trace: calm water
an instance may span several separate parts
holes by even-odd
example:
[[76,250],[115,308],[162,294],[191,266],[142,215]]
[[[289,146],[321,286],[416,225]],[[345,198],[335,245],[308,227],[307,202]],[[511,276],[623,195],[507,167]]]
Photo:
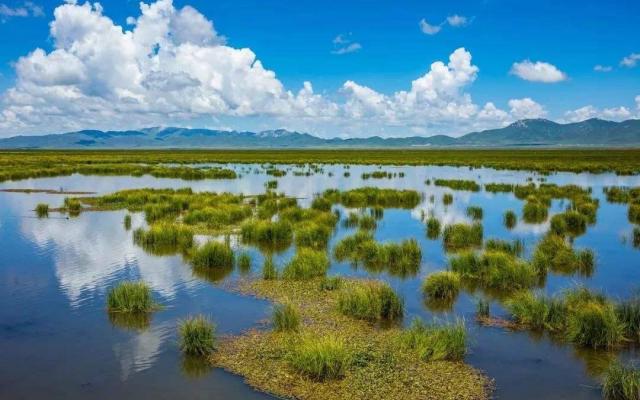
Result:
[[[132,243],[131,232],[124,229],[122,222],[125,211],[86,213],[70,220],[53,212],[48,219],[36,219],[32,210],[39,201],[59,206],[65,196],[0,192],[0,398],[23,399],[50,398],[70,399],[99,398],[206,398],[237,399],[270,398],[243,385],[242,378],[183,359],[177,348],[176,325],[181,318],[198,313],[210,314],[221,334],[234,334],[262,325],[271,312],[270,303],[243,296],[224,290],[239,273],[207,279],[195,276],[179,256],[151,256]],[[423,248],[422,268],[415,277],[395,277],[382,273],[374,276],[388,281],[405,298],[407,324],[415,315],[427,319],[465,317],[471,335],[470,352],[466,360],[495,380],[497,399],[598,399],[597,375],[610,355],[593,353],[524,332],[513,333],[500,328],[480,327],[473,323],[475,300],[472,294],[461,294],[451,312],[432,314],[424,303],[420,288],[423,276],[446,267],[446,257],[440,240],[427,240],[420,214],[432,211],[444,224],[468,220],[464,211],[469,204],[484,208],[484,237],[521,238],[529,255],[536,241],[548,230],[548,224],[531,225],[522,223],[510,231],[502,226],[502,213],[508,208],[520,213],[523,203],[511,194],[457,192],[424,184],[427,178],[472,179],[481,182],[524,183],[534,173],[446,167],[384,167],[407,175],[403,178],[361,180],[361,173],[377,167],[351,166],[351,178],[343,178],[343,166],[324,166],[325,173],[306,177],[286,176],[279,179],[278,191],[300,198],[300,204],[307,207],[314,194],[329,188],[347,189],[367,186],[415,189],[425,194],[423,203],[412,210],[387,209],[374,234],[379,241],[396,241],[415,237]],[[616,185],[640,186],[640,176],[620,177],[613,174],[558,174],[547,177],[547,181],[562,184],[571,183],[593,188],[593,196],[601,200],[597,223],[575,241],[575,246],[592,248],[597,254],[597,267],[591,278],[550,275],[544,290],[553,293],[579,283],[604,291],[615,299],[630,296],[640,284],[640,250],[633,248],[630,239],[633,227],[627,222],[626,205],[608,204],[602,194],[602,187]],[[232,180],[185,181],[147,177],[99,177],[73,176],[0,183],[0,188],[31,188],[94,191],[103,194],[123,189],[149,187],[191,187],[195,190],[224,191],[248,194],[264,193],[264,183],[274,178],[254,171],[258,166],[234,166],[243,178]],[[111,323],[105,310],[105,293],[120,280],[141,279],[150,284],[158,301],[166,307],[153,315],[149,328],[143,331],[126,330]],[[330,274],[370,276],[365,270],[334,262]],[[339,224],[330,246],[354,231]],[[443,192],[454,192],[454,203],[446,208],[439,201]],[[257,249],[249,249],[254,259],[254,271],[263,261]],[[144,225],[143,214],[133,214],[133,228]],[[563,210],[567,203],[554,200],[551,213]],[[637,352],[627,351],[619,356],[634,360],[639,358]],[[282,262],[292,255],[292,248],[277,256]],[[505,314],[496,302],[491,307],[495,315]],[[429,201],[430,194],[435,194],[435,204]]]

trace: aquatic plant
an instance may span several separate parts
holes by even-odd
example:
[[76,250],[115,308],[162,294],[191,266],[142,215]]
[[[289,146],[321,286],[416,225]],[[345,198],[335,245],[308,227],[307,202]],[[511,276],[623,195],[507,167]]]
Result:
[[233,269],[235,258],[234,252],[228,244],[215,241],[209,241],[195,250],[191,257],[191,264],[196,268],[210,268]]
[[241,228],[241,237],[244,242],[277,249],[288,247],[293,238],[293,226],[287,221],[278,221],[274,222],[262,220],[250,220],[243,224]]
[[640,370],[631,366],[628,366],[616,361],[609,366],[604,375],[602,386],[602,394],[605,400],[636,400],[640,399]]
[[240,271],[244,272],[245,273],[251,270],[251,257],[249,253],[245,251],[243,251],[238,255],[237,260],[237,265]]
[[520,239],[515,239],[510,241],[499,239],[492,238],[487,240],[484,245],[485,250],[492,251],[499,251],[505,253],[510,254],[517,257],[520,257],[524,251],[524,242]]
[[274,280],[278,278],[278,272],[274,262],[272,258],[270,257],[269,257],[265,259],[262,270],[262,278],[265,280]]
[[189,355],[200,356],[206,356],[212,353],[216,348],[216,339],[215,335],[216,329],[215,324],[206,317],[199,314],[198,316],[190,317],[180,322],[178,327],[179,339],[179,346],[182,352]]
[[557,273],[572,274],[577,272],[588,277],[592,274],[595,264],[594,255],[592,251],[588,249],[576,251],[568,244],[564,238],[555,234],[548,234],[539,241],[533,253],[532,264],[536,269],[540,275],[544,275],[549,269]]
[[402,332],[399,338],[400,345],[405,348],[415,351],[419,359],[426,361],[433,361],[446,360],[455,361],[462,360],[466,352],[466,331],[463,321],[458,321],[454,323],[440,325],[435,323],[429,324],[424,323],[421,319],[414,319],[409,327]]
[[625,337],[631,340],[640,341],[640,297],[636,296],[634,297],[616,304],[616,314],[619,321],[624,324],[625,332]]
[[493,193],[506,193],[513,192],[514,188],[514,184],[496,183],[489,183],[484,185],[485,191]]
[[342,314],[356,318],[370,321],[385,320],[392,320],[403,316],[404,308],[403,302],[389,285],[380,281],[364,281],[362,282],[352,283],[340,290],[338,298],[338,309]]
[[157,305],[152,298],[151,289],[147,284],[141,281],[123,281],[116,286],[110,289],[107,295],[107,307],[110,312],[125,312],[129,313],[144,312],[150,312],[157,308]]
[[342,288],[344,281],[342,277],[338,276],[333,276],[331,277],[324,277],[320,282],[319,286],[321,290],[326,291],[333,291]]
[[367,215],[363,215],[359,218],[358,222],[358,226],[360,229],[369,230],[373,230],[376,228],[377,224],[375,218],[372,216]]
[[326,252],[322,251],[318,251],[308,248],[299,248],[295,255],[293,257],[285,266],[282,272],[282,276],[284,279],[295,280],[304,280],[319,276],[323,276],[329,268],[330,263]]
[[414,190],[404,190],[388,189],[373,187],[364,187],[341,192],[335,189],[329,189],[324,192],[322,197],[333,203],[339,203],[349,208],[361,208],[377,206],[387,208],[404,208],[411,209],[418,205],[420,201],[420,194]]
[[513,229],[517,224],[517,217],[514,211],[510,210],[507,210],[504,214],[503,220],[504,224],[507,229]]
[[453,195],[449,193],[445,193],[444,195],[443,193],[442,201],[445,206],[449,205],[453,203]]
[[275,330],[281,332],[294,332],[298,331],[300,324],[300,317],[299,313],[293,305],[289,303],[282,304],[278,304],[274,307],[272,319],[273,325]]
[[432,216],[427,219],[426,223],[427,231],[427,238],[433,240],[437,239],[440,235],[441,229],[441,225],[440,221],[436,218]]
[[479,320],[487,319],[490,318],[490,303],[487,299],[479,298],[476,302],[476,318]]
[[459,275],[457,273],[449,271],[438,271],[440,272],[435,272],[427,276],[423,283],[422,288],[425,295],[433,299],[440,299],[453,300],[458,294],[460,289],[461,283]]
[[147,231],[140,227],[133,232],[133,240],[135,244],[152,253],[157,255],[170,254],[190,248],[193,244],[193,232],[188,228],[182,225],[169,223],[161,223],[152,225]]
[[634,203],[629,205],[628,212],[628,218],[629,222],[636,224],[640,224],[640,203]]
[[624,337],[624,326],[618,319],[616,315],[614,306],[608,302],[589,301],[584,303],[579,307],[574,308],[568,315],[566,336],[569,341],[579,345],[595,348],[608,348],[613,347],[620,343]]
[[322,249],[326,248],[332,233],[332,227],[312,221],[306,221],[297,225],[294,230],[295,244],[299,247],[309,247],[315,249]]
[[350,356],[345,344],[342,340],[334,336],[329,336],[313,337],[309,336],[303,338],[299,344],[295,345],[288,357],[288,360],[292,368],[298,372],[303,374],[314,380],[321,381],[340,378],[344,376],[350,362]]
[[463,223],[456,224],[448,225],[443,229],[443,242],[444,246],[447,251],[456,251],[481,246],[483,238],[483,226],[479,223],[475,223],[471,225]]
[[547,219],[548,215],[548,204],[536,197],[530,196],[527,200],[523,208],[523,220],[528,223],[534,224],[543,222]]
[[278,186],[278,181],[276,180],[270,180],[265,183],[265,187],[268,189],[276,189]]
[[509,254],[499,251],[486,251],[480,254],[468,251],[459,254],[449,259],[449,264],[452,271],[459,273],[462,279],[471,281],[481,285],[485,288],[506,291],[511,291],[528,288],[535,284],[537,280],[537,274],[534,268],[528,263]]
[[476,182],[468,180],[444,179],[435,179],[434,184],[437,186],[441,186],[450,188],[456,190],[461,190],[472,191],[476,192],[480,190],[480,186]]
[[49,210],[49,205],[45,203],[40,203],[36,205],[35,211],[38,218],[43,218],[48,216]]
[[557,214],[552,217],[550,221],[550,230],[557,235],[562,235],[579,236],[585,232],[588,221],[586,216],[576,211],[569,210],[563,213]]
[[132,218],[130,214],[126,214],[123,221],[123,224],[126,230],[130,230],[131,228],[132,222]]
[[481,207],[475,206],[468,206],[466,210],[466,214],[473,220],[475,221],[480,220],[483,218],[483,210]]

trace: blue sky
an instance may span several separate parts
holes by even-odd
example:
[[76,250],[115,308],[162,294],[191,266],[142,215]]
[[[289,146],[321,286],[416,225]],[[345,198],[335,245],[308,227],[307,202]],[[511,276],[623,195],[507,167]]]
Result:
[[[0,135],[35,134],[87,128],[114,129],[152,125],[202,126],[226,129],[269,129],[283,127],[329,136],[461,134],[468,131],[503,126],[520,117],[544,117],[565,123],[591,117],[618,119],[639,118],[640,94],[640,1],[471,1],[449,2],[413,1],[228,1],[176,0],[164,8],[169,29],[183,29],[172,22],[186,6],[212,24],[212,32],[197,32],[196,39],[175,41],[181,32],[166,32],[157,38],[158,56],[166,49],[175,58],[160,57],[150,66],[142,67],[139,79],[125,88],[115,79],[93,79],[104,72],[86,59],[90,45],[100,50],[107,37],[88,44],[81,19],[68,7],[57,23],[66,30],[64,42],[50,27],[56,8],[64,2],[0,0],[0,90],[4,97],[0,109]],[[197,71],[223,59],[216,53],[205,59],[179,58],[179,47],[194,44],[205,47],[222,46],[231,50],[230,60],[247,47],[266,70],[275,73],[274,78],[255,78],[254,71],[232,72],[219,65],[215,78]],[[412,91],[411,82],[430,73],[431,64],[441,60],[446,67],[451,54],[463,47],[471,68],[452,86],[428,82],[421,90]],[[110,0],[86,12],[100,15],[129,33],[141,25],[126,18],[141,16],[139,2]],[[146,78],[152,69],[154,83],[184,70],[185,79],[203,87],[189,89],[158,105],[156,99],[167,91],[149,92]],[[296,97],[305,82],[311,82],[314,104]],[[56,48],[78,61],[80,74],[72,71],[75,61],[50,59]],[[139,55],[126,60],[104,56],[103,62],[140,64]],[[264,87],[262,92],[235,87],[234,80]],[[45,81],[26,71],[54,71],[56,75]],[[502,113],[489,117],[480,114],[488,102]],[[208,84],[219,78],[229,83],[224,89]],[[399,92],[409,92],[411,103],[397,100]],[[44,51],[42,59],[28,58],[37,47]],[[134,111],[125,108],[133,98],[137,104]],[[185,13],[186,24],[195,18],[193,13]],[[187,104],[182,100],[189,96],[200,100]],[[23,56],[21,73],[15,63]],[[451,77],[460,74],[449,65]],[[43,115],[35,115],[37,107],[45,110]],[[532,102],[509,102],[526,98]],[[74,40],[86,47],[73,46]]]

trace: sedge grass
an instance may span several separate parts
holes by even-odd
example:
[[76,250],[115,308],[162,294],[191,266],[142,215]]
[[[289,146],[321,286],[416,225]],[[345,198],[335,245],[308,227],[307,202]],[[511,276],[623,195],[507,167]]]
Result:
[[143,313],[150,312],[156,309],[157,305],[152,298],[151,288],[145,283],[141,281],[125,281],[120,283],[108,291],[107,298],[107,307],[110,312],[133,313]]
[[199,316],[191,317],[180,322],[178,327],[179,337],[179,347],[184,354],[195,356],[206,356],[212,353],[216,347],[216,339],[215,334],[216,328],[214,323],[210,321],[207,317],[200,315]]

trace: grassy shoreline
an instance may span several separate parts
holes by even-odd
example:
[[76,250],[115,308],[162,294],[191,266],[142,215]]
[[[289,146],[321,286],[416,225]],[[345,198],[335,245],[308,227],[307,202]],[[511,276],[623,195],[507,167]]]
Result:
[[[412,352],[397,345],[402,330],[398,325],[382,328],[377,325],[343,315],[337,310],[338,294],[336,290],[322,290],[319,278],[306,281],[268,280],[249,280],[241,282],[237,288],[241,293],[267,299],[282,304],[291,304],[299,310],[301,321],[299,332],[291,333],[265,329],[252,329],[240,335],[221,338],[221,345],[211,358],[212,364],[242,376],[248,384],[260,390],[288,398],[315,399],[396,398],[414,399],[488,399],[491,391],[491,381],[477,370],[461,362],[447,361],[421,361]],[[291,369],[286,360],[292,344],[306,337],[319,334],[342,341],[356,360],[346,371],[343,378],[323,381],[311,379]]]
[[[105,167],[100,172],[118,174],[120,169],[125,176],[130,169],[137,173],[148,172],[132,166],[143,164],[154,165],[162,163],[186,164],[207,163],[242,163],[301,164],[308,163],[331,164],[421,165],[485,167],[499,169],[529,170],[547,173],[558,171],[631,174],[640,172],[640,149],[595,149],[371,149],[278,149],[256,150],[0,150],[0,167],[6,170],[4,181],[11,178],[11,172],[23,171],[16,179],[43,176],[67,175],[73,173],[96,173],[98,167]],[[183,172],[190,179],[197,179],[201,176],[193,177]]]

